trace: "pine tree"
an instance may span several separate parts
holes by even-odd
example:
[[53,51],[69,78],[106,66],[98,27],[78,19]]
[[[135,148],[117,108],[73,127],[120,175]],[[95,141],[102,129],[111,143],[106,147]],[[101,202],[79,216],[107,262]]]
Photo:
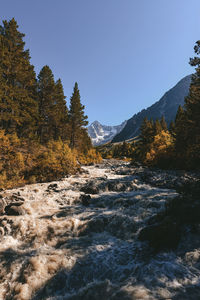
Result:
[[177,155],[180,154],[182,161],[182,166],[190,167],[195,168],[200,166],[200,56],[200,41],[197,41],[194,49],[196,56],[190,59],[190,65],[195,67],[196,72],[192,76],[189,94],[185,99],[184,109],[179,108],[176,119],[175,123],[176,141],[175,145],[176,147]]
[[73,93],[71,99],[70,97],[69,117],[70,138],[70,145],[73,149],[74,148],[80,147],[82,143],[85,143],[82,139],[83,135],[87,135],[86,131],[84,127],[88,124],[87,117],[84,113],[84,110],[85,106],[81,104],[80,99],[80,93],[79,91],[77,81],[75,84]]
[[160,122],[162,130],[167,131],[168,130],[166,121],[165,120],[164,116],[163,115]]
[[200,166],[200,56],[199,58],[200,52],[200,41],[197,41],[194,49],[196,56],[190,59],[190,65],[195,67],[196,72],[192,76],[191,84],[190,86],[189,95],[185,98],[184,113],[184,120],[182,128],[183,129],[179,128],[179,132],[177,135],[177,139],[176,143],[177,147],[181,148],[181,145],[185,144],[182,150],[182,154],[189,167],[195,167],[195,168]]
[[140,130],[139,140],[138,149],[138,159],[142,161],[144,161],[146,154],[150,149],[150,145],[153,141],[153,140],[155,133],[154,124],[152,120],[150,120],[150,121],[146,118],[145,117],[141,125]]
[[171,121],[169,127],[169,131],[173,138],[175,138],[175,122],[173,121]]
[[127,157],[129,156],[129,146],[127,142],[125,141],[124,141],[121,147],[122,156]]
[[88,151],[92,148],[92,143],[90,138],[88,134],[88,132],[86,128],[81,128],[80,130],[80,134],[78,142],[77,141],[77,146],[76,146],[80,152],[84,153],[87,156]]
[[182,106],[179,105],[176,116],[175,121],[175,126],[176,144],[176,148],[177,150],[181,150],[183,145],[185,144],[186,135],[185,134],[185,125],[186,119],[185,112]]
[[60,139],[65,140],[69,139],[69,135],[68,116],[68,109],[67,107],[62,84],[61,79],[58,79],[56,83],[55,84],[54,113],[54,139],[57,139],[62,138]]
[[0,127],[8,132],[16,132],[19,137],[24,137],[33,136],[36,132],[36,127],[38,108],[36,98],[36,79],[34,69],[30,62],[29,50],[24,50],[25,44],[23,40],[24,35],[18,31],[18,26],[14,18],[8,22],[3,20],[3,26],[0,27],[0,101]]
[[[199,146],[199,151],[200,149],[200,57],[195,57],[191,59],[190,60],[190,65],[195,67],[196,72],[197,73],[193,74],[190,87],[189,94],[185,99],[185,102],[184,109],[185,107],[186,125],[187,126],[186,137],[188,146],[191,145]],[[197,55],[200,55],[200,41],[197,41],[194,50]]]
[[54,110],[55,86],[54,77],[52,72],[50,68],[46,64],[41,70],[38,76],[38,87],[39,109],[39,128],[38,132],[40,139],[40,143],[45,143],[52,139],[54,139],[55,135],[55,121],[54,123],[55,115]]
[[139,135],[140,140],[143,145],[147,145],[151,143],[153,139],[154,133],[154,128],[153,128],[154,126],[152,120],[150,120],[150,121],[146,118],[145,117],[141,125],[140,130],[140,137]]
[[155,135],[159,134],[162,130],[162,126],[159,120],[157,118],[154,123],[154,129],[153,127],[154,132],[154,136]]

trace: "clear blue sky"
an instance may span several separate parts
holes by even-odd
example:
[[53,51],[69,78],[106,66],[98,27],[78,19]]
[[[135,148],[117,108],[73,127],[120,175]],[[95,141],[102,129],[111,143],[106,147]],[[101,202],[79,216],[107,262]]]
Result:
[[76,80],[78,82],[81,95],[81,101],[86,107],[85,111],[89,118],[90,122],[97,120],[104,124],[111,125],[116,125],[129,118],[140,110],[149,106],[159,99],[163,94],[183,77],[193,72],[193,68],[188,65],[189,58],[194,55],[193,48],[195,43],[200,37],[200,0],[32,0],[7,0],[1,2],[1,20],[15,18],[19,25],[19,30],[25,34],[26,47],[30,49],[31,61],[35,68],[37,74],[44,65],[50,65],[56,80],[61,77],[68,103]]

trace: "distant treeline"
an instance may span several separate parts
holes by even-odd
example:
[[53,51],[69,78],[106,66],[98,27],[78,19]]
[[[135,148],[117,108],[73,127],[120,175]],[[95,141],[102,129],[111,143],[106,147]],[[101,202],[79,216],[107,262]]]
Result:
[[73,93],[70,99],[69,108],[67,106],[62,84],[61,79],[55,81],[53,73],[49,66],[45,65],[41,70],[37,78],[33,66],[30,62],[29,50],[25,50],[24,34],[19,32],[17,23],[14,18],[9,21],[4,21],[0,29],[0,150],[0,187],[10,187],[22,183],[49,180],[55,179],[77,170],[79,162],[84,163],[89,163],[93,161],[98,161],[100,157],[93,148],[85,126],[88,124],[87,117],[84,112],[84,107],[80,101],[80,95],[77,82],[75,84]]

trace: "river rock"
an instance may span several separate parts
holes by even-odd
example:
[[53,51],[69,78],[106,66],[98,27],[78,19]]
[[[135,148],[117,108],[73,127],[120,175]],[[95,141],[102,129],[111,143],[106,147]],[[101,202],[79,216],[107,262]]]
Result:
[[89,206],[89,205],[91,201],[91,196],[89,195],[83,194],[83,196],[82,194],[80,198],[82,203],[84,206]]
[[15,216],[24,215],[25,213],[25,211],[23,207],[22,208],[23,202],[13,202],[11,203],[5,207],[5,213],[6,215]]

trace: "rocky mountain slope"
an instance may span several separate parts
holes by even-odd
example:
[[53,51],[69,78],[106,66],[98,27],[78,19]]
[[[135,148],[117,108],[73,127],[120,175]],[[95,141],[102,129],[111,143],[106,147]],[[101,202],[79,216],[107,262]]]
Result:
[[174,119],[179,105],[184,105],[184,98],[188,95],[191,79],[191,75],[188,75],[178,82],[174,87],[164,94],[164,95],[161,99],[151,106],[134,115],[127,122],[125,127],[113,138],[112,142],[118,142],[130,139],[137,136],[139,133],[139,129],[142,122],[145,117],[149,119],[152,118],[153,120],[157,119],[161,119],[163,114],[168,124]]
[[[160,299],[198,299],[200,291],[200,251],[199,228],[196,233],[193,227],[186,227],[182,238],[177,248],[173,250],[165,250],[156,254],[146,241],[141,241],[138,237],[146,226],[151,226],[150,220],[158,213],[164,211],[166,204],[177,194],[174,188],[192,180],[192,174],[184,172],[162,171],[153,171],[143,167],[134,167],[125,162],[111,160],[95,166],[84,167],[81,174],[75,175],[56,182],[29,185],[15,189],[0,192],[0,232],[1,236],[0,251],[0,299],[31,300],[97,300],[108,299],[112,300],[143,299],[153,300]],[[164,229],[168,235],[168,228],[165,222]]]
[[88,128],[88,132],[94,146],[104,144],[112,140],[114,136],[120,132],[125,126],[126,125],[126,121],[125,120],[122,124],[115,126],[108,126],[100,124],[98,121],[94,121]]

